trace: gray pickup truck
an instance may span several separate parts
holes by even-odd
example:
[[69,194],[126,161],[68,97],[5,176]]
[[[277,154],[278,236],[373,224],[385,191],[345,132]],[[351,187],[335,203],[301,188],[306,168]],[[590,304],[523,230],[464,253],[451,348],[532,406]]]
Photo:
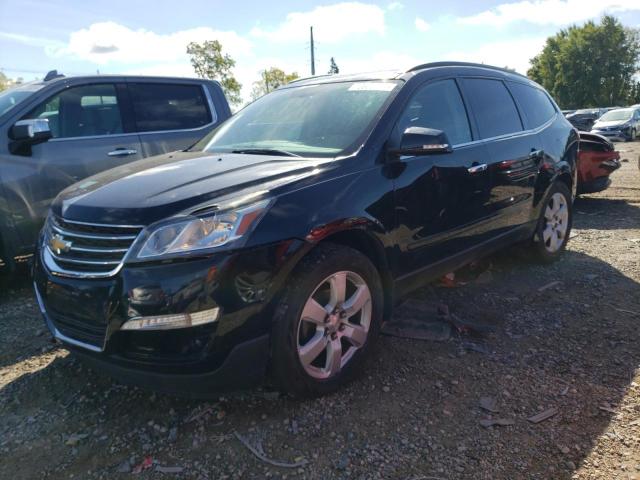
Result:
[[38,232],[44,221],[50,204],[60,191],[70,185],[99,172],[147,157],[189,147],[232,114],[219,83],[207,80],[157,77],[99,76],[65,77],[52,70],[43,80],[30,83],[0,93],[0,267],[14,267],[16,261],[28,259],[32,253]]

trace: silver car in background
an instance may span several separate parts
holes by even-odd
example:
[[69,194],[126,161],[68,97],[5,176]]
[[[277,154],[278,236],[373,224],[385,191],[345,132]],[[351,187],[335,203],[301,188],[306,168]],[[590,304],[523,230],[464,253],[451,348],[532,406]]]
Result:
[[620,141],[632,141],[636,139],[640,133],[640,108],[631,107],[612,110],[601,116],[593,125],[591,132],[607,137],[611,140]]

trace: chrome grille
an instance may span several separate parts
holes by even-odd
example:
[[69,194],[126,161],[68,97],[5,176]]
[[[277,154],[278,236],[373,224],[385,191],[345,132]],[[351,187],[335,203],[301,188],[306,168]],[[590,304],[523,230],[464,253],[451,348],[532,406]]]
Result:
[[72,221],[52,216],[47,221],[44,239],[45,262],[49,256],[55,265],[48,265],[53,272],[62,275],[104,277],[114,275],[120,268],[126,254],[143,227],[139,226],[132,226],[93,224]]

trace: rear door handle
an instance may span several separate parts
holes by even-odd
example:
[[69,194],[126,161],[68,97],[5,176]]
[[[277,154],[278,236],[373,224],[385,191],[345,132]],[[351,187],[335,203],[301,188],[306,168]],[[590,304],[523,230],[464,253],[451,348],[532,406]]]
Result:
[[472,166],[468,168],[468,172],[471,174],[482,172],[487,170],[487,164],[478,164]]
[[119,148],[107,153],[107,155],[112,157],[123,156],[133,155],[137,154],[137,150],[135,149]]

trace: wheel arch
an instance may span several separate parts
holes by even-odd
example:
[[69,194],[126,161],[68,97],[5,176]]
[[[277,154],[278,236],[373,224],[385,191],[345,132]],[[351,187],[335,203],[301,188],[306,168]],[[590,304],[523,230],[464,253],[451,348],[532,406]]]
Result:
[[358,251],[367,257],[376,268],[380,276],[383,288],[384,306],[384,319],[387,321],[391,314],[393,302],[393,280],[387,256],[384,247],[374,234],[362,228],[353,228],[340,231],[330,234],[318,241],[315,245],[330,243],[351,248]]

